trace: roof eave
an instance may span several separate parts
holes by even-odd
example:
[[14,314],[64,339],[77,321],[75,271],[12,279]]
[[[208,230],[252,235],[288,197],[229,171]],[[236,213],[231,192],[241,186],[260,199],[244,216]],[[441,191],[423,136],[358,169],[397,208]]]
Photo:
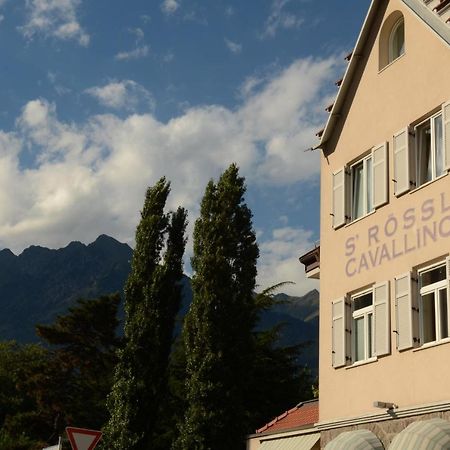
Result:
[[379,2],[379,0],[373,0],[370,6],[359,35],[354,49],[345,73],[333,107],[330,113],[323,133],[319,144],[316,148],[322,148],[328,140],[334,127],[334,124],[340,115],[341,108],[350,84],[349,80],[351,80],[356,68],[358,62],[361,56],[361,53],[368,36],[370,30],[370,26],[376,14],[376,6]]
[[[334,125],[339,118],[341,113],[341,109],[344,102],[359,60],[362,55],[364,46],[370,31],[371,25],[377,13],[377,7],[380,0],[372,0],[371,4],[358,37],[356,45],[344,76],[333,107],[330,113],[319,143],[314,149],[322,148],[322,150],[329,139],[334,129]],[[446,24],[425,5],[421,1],[415,0],[401,0],[404,4],[430,27],[444,43],[450,46],[450,27]]]

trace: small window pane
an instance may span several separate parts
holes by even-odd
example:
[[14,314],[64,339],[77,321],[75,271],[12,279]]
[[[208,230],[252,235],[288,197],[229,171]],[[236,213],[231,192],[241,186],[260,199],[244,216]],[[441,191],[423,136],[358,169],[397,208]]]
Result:
[[373,314],[369,314],[368,317],[368,353],[367,357],[370,358],[373,356]]
[[422,296],[423,315],[423,338],[425,343],[436,341],[436,334],[435,311],[435,297],[434,292],[426,295]]
[[372,294],[371,292],[366,294],[359,297],[354,298],[354,311],[356,311],[366,307],[371,306],[373,302],[372,298]]
[[422,126],[417,129],[418,137],[418,144],[419,154],[418,152],[419,160],[419,183],[420,185],[432,180],[432,161],[431,138],[431,128],[429,120],[425,125]]
[[366,161],[366,171],[367,199],[367,212],[369,212],[373,210],[373,191],[372,176],[373,178],[372,158],[368,158]]
[[355,219],[364,216],[364,201],[363,166],[363,162],[353,166],[353,173],[352,171],[353,178],[352,195],[353,193],[352,204],[352,218]]
[[448,324],[447,301],[447,289],[443,289],[439,291],[440,317],[440,334],[441,334],[440,338],[443,339],[449,337],[448,328]]
[[434,141],[436,156],[436,177],[443,175],[444,171],[444,162],[443,139],[443,133],[442,118],[442,114],[434,118]]
[[393,41],[393,55],[394,59],[398,58],[400,56],[404,53],[404,22],[401,22],[396,29]]
[[405,32],[404,21],[400,20],[393,28],[391,33],[389,45],[390,46],[389,51],[389,62],[392,62],[400,56],[404,54],[405,48]]
[[364,317],[362,317],[354,320],[355,343],[355,361],[365,360],[365,354],[364,345],[365,341],[364,334]]
[[421,273],[420,278],[420,283],[421,287],[422,287],[441,281],[446,279],[446,271],[445,266],[442,266],[438,267],[423,273]]

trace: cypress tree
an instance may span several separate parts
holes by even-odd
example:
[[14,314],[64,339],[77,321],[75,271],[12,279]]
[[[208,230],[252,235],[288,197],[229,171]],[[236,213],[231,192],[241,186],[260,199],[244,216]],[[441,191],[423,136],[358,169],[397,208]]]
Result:
[[216,185],[212,180],[208,183],[201,205],[201,211],[194,230],[194,255],[191,261],[195,273],[192,280],[193,302],[186,317],[183,331],[186,356],[186,386],[187,408],[184,422],[181,426],[180,435],[175,447],[184,450],[226,450],[243,448],[248,422],[246,407],[246,391],[250,385],[251,367],[254,352],[252,334],[256,318],[253,292],[255,287],[256,263],[259,253],[251,218],[251,212],[244,202],[245,185],[243,177],[239,177],[237,165],[232,164],[222,175]]
[[[165,214],[164,209],[171,185],[162,177],[155,186],[148,189],[136,234],[136,244],[133,256],[131,272],[125,286],[125,345],[119,352],[119,361],[116,367],[113,389],[108,399],[110,419],[106,427],[104,444],[108,449],[125,450],[140,450],[154,448],[152,443],[157,423],[159,410],[167,388],[167,369],[175,318],[181,302],[182,259],[185,245],[186,212],[182,207],[172,214]],[[166,249],[163,257],[161,256],[164,245]]]

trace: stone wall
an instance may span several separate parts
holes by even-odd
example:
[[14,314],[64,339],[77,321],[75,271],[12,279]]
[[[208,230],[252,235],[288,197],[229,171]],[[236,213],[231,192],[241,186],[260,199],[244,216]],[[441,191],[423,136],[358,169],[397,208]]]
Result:
[[353,431],[362,429],[366,429],[372,432],[381,440],[386,450],[395,436],[402,431],[409,425],[414,422],[427,420],[433,418],[441,418],[450,422],[450,411],[445,411],[443,412],[439,412],[413,416],[406,418],[395,418],[395,414],[393,414],[393,418],[389,420],[344,427],[322,431],[320,441],[322,450],[326,445],[340,434],[347,431]]

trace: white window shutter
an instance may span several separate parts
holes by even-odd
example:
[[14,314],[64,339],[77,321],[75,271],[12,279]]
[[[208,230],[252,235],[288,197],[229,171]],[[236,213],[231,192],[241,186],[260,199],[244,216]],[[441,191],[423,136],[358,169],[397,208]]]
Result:
[[333,217],[333,228],[336,229],[346,224],[346,173],[345,168],[343,168],[333,174],[333,209],[332,213]]
[[446,268],[447,288],[447,308],[448,322],[446,323],[450,324],[450,257],[447,257],[446,260]]
[[390,338],[390,312],[389,289],[389,282],[384,282],[374,286],[373,290],[374,306],[374,330],[375,356],[382,356],[391,353]]
[[412,290],[412,282],[411,273],[406,274],[395,278],[395,300],[396,322],[397,344],[397,348],[399,351],[412,348],[418,340],[416,336],[416,329],[417,331],[416,321],[417,311],[416,304]]
[[334,368],[340,367],[346,365],[347,347],[347,335],[346,324],[347,320],[346,301],[345,296],[332,302],[332,364]]
[[396,196],[398,196],[406,192],[410,189],[410,149],[408,128],[406,128],[395,134],[393,138],[394,169],[394,192]]
[[447,169],[450,169],[450,102],[448,102],[443,105],[442,109],[443,125],[443,131],[444,153],[445,163],[444,167]]
[[376,209],[388,202],[388,162],[387,143],[384,143],[377,146],[372,149],[373,173],[373,204]]

